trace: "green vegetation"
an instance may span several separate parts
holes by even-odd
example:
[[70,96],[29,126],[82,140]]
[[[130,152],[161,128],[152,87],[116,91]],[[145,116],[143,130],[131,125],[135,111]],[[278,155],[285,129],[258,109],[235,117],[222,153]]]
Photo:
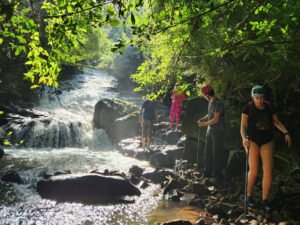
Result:
[[300,59],[300,2],[296,0],[272,1],[242,0],[191,0],[187,1],[169,0],[71,0],[29,0],[25,1],[15,0],[5,0],[0,3],[0,38],[1,54],[13,60],[21,58],[25,67],[24,77],[32,83],[31,87],[35,88],[44,85],[57,87],[59,74],[63,64],[82,65],[108,69],[119,76],[131,76],[132,80],[137,83],[136,91],[141,92],[151,98],[164,98],[177,80],[181,83],[181,87],[191,97],[197,95],[197,85],[204,82],[211,83],[226,103],[228,124],[235,131],[229,131],[228,135],[238,137],[238,132],[240,108],[249,96],[251,86],[258,83],[265,85],[270,91],[270,97],[280,111],[290,115],[290,125],[298,126],[299,111],[294,100],[299,98],[300,77],[299,73]]
[[[11,58],[20,57],[25,59],[26,72],[24,73],[25,79],[29,80],[32,84],[31,88],[36,88],[40,85],[44,85],[58,87],[57,78],[64,62],[68,64],[83,61],[94,61],[96,56],[100,57],[100,67],[109,66],[112,57],[110,54],[106,54],[111,45],[103,30],[98,29],[102,27],[117,26],[121,23],[125,23],[129,16],[133,22],[134,18],[132,9],[141,5],[141,1],[113,1],[91,0],[78,0],[70,1],[66,0],[42,1],[38,1],[30,0],[26,1],[14,0],[1,1],[0,19],[1,23],[0,28],[0,42],[2,49],[6,49]],[[120,41],[116,46],[120,48],[124,46]],[[90,54],[92,49],[94,52]]]

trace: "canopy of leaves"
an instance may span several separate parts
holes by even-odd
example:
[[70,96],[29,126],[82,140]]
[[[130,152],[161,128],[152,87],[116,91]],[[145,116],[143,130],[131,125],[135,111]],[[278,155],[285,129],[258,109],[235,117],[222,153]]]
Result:
[[[133,14],[133,9],[142,5],[142,1],[138,0],[136,1],[116,0],[112,1],[100,0],[55,0],[51,1],[45,0],[38,1],[30,0],[23,1],[19,0],[8,0],[1,1],[0,20],[0,44],[2,48],[6,48],[15,57],[24,57],[26,60],[25,64],[27,68],[25,75],[25,79],[29,80],[33,83],[32,88],[37,88],[40,84],[57,87],[57,78],[63,61],[72,62],[77,62],[79,58],[73,57],[74,49],[80,49],[80,46],[91,47],[90,43],[84,42],[89,34],[96,35],[91,32],[92,27],[118,26],[118,24],[125,24],[129,17],[131,22],[135,23],[135,18]],[[111,48],[108,42],[102,45],[103,48]],[[109,57],[103,60],[104,64],[110,61]],[[123,47],[123,43],[118,43],[117,47]],[[99,32],[98,35],[103,35]]]
[[[138,73],[131,77],[139,84],[138,91],[147,90],[158,91],[167,90],[167,86],[180,75],[196,74],[196,79],[200,84],[204,80],[211,83],[226,98],[249,95],[248,91],[245,95],[242,90],[249,88],[255,83],[260,83],[271,87],[274,93],[289,93],[299,88],[299,66],[300,42],[299,19],[300,2],[296,0],[274,1],[213,0],[205,1],[198,0],[190,1],[163,0],[151,1],[144,19],[140,19],[132,29],[137,35],[151,38],[150,42],[142,38],[144,53],[149,57],[140,67]],[[159,87],[155,87],[160,83]]]

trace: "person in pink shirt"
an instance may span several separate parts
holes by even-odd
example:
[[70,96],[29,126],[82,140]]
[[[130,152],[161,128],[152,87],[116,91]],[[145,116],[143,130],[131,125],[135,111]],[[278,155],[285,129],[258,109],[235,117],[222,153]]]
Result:
[[185,99],[185,93],[177,89],[178,85],[178,83],[176,83],[173,90],[171,95],[172,103],[171,107],[170,114],[169,128],[172,128],[174,121],[176,125],[176,130],[179,126],[181,121],[180,119],[180,116],[182,108],[183,102]]

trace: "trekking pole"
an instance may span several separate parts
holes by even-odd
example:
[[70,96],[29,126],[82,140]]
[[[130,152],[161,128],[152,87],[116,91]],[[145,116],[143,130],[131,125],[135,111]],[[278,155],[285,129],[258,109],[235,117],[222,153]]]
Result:
[[201,129],[199,126],[198,131],[198,136],[197,151],[197,159],[196,157],[197,163],[197,167],[199,168],[200,167],[199,163],[199,159],[200,145],[200,139]]
[[[244,219],[246,219],[246,215],[248,214],[247,201],[247,193],[248,177],[248,160],[250,151],[250,147],[247,147],[245,164],[245,190],[244,205]],[[249,136],[247,136],[246,137],[249,141]]]

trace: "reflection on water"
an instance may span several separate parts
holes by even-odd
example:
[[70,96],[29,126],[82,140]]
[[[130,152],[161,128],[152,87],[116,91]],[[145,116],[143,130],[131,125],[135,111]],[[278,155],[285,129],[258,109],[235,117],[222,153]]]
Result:
[[201,213],[203,213],[203,210],[198,209],[192,206],[188,206],[186,202],[174,202],[166,200],[162,200],[159,204],[155,210],[148,216],[149,222],[149,224],[153,224],[156,222],[160,222],[160,223],[168,221],[179,220],[186,220],[191,222],[194,223],[198,220]]
[[[54,170],[69,170],[73,173],[87,172],[96,169],[102,170],[106,169],[123,171],[127,173],[131,165],[137,165],[143,167],[150,167],[147,161],[141,161],[126,157],[115,151],[91,151],[87,149],[66,148],[64,149],[6,149],[7,156],[0,161],[0,167],[2,171],[12,169],[18,169],[20,175],[25,182],[23,185],[10,184],[10,190],[3,196],[1,196],[0,213],[0,224],[7,225],[13,224],[30,225],[68,225],[79,224],[86,225],[91,224],[112,225],[116,224],[133,225],[151,225],[155,222],[164,222],[176,219],[183,219],[195,222],[199,216],[200,211],[187,205],[186,202],[182,203],[167,201],[162,199],[160,186],[152,185],[145,189],[141,189],[143,195],[135,198],[135,202],[130,204],[102,205],[86,205],[75,203],[59,203],[49,200],[41,199],[35,189],[37,178],[41,178],[43,172]],[[0,191],[5,184],[0,182]]]
[[[135,225],[148,224],[148,220],[146,216],[150,213],[151,209],[156,208],[161,197],[156,193],[161,190],[158,186],[152,185],[145,189],[142,189],[142,195],[135,198],[135,202],[131,204],[101,205],[86,205],[75,203],[58,203],[49,200],[41,199],[35,189],[37,178],[41,178],[42,174],[46,171],[69,170],[73,173],[87,172],[96,169],[102,170],[106,169],[123,171],[127,173],[131,165],[137,165],[143,167],[150,167],[147,161],[139,161],[132,158],[125,157],[116,151],[92,151],[85,149],[63,148],[65,149],[6,149],[7,156],[0,161],[0,165],[1,171],[12,169],[17,169],[20,175],[25,182],[23,185],[11,184],[10,188],[1,199],[0,214],[0,224],[42,224],[64,225],[83,224],[131,224]],[[0,190],[5,184],[0,182]]]

